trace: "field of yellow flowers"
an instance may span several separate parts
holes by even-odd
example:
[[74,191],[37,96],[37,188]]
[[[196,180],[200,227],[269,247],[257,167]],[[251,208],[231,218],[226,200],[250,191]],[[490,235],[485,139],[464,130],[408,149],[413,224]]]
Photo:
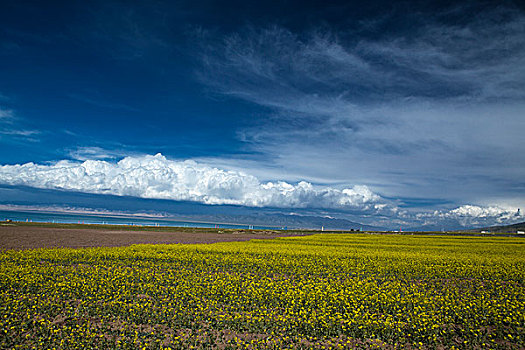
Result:
[[494,348],[513,349],[525,348],[525,241],[519,238],[503,237],[472,237],[322,234],[309,236],[204,245],[137,245],[123,248],[51,249],[0,252],[0,348],[47,349],[329,349],[365,348],[452,349]]

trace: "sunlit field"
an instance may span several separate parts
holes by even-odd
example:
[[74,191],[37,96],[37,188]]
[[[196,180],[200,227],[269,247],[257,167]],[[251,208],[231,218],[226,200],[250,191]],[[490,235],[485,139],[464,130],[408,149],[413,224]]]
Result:
[[204,245],[137,245],[123,248],[49,249],[0,252],[0,348],[47,349],[191,349],[309,349],[384,348],[462,349],[489,348],[519,349],[525,347],[525,240],[511,237],[461,237],[326,234],[320,235]]

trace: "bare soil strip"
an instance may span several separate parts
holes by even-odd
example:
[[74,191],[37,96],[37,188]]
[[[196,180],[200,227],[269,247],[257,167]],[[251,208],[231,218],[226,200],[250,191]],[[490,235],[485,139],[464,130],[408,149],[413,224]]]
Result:
[[253,239],[265,239],[290,236],[291,235],[272,231],[218,230],[214,232],[194,230],[189,231],[182,229],[172,228],[173,231],[165,231],[165,227],[162,232],[134,230],[121,230],[97,228],[65,228],[9,225],[0,225],[0,250],[14,249],[18,250],[29,249],[59,247],[79,248],[90,247],[105,247],[128,246],[134,244],[171,244],[182,243],[187,244],[227,242],[232,241],[245,241]]

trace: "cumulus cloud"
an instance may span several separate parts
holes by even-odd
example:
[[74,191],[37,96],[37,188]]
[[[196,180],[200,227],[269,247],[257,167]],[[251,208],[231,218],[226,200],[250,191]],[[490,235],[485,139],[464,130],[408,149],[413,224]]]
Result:
[[505,225],[517,222],[523,221],[525,218],[517,208],[503,208],[495,206],[463,205],[450,210],[435,211],[432,213],[420,213],[416,215],[416,220],[422,220],[426,224],[438,223],[454,221],[463,227],[484,226],[489,226],[501,224]]
[[214,205],[236,205],[252,207],[291,208],[304,210],[312,215],[342,215],[356,221],[379,226],[390,227],[400,226],[405,227],[456,228],[515,223],[524,220],[524,216],[519,214],[516,208],[504,208],[492,206],[463,205],[450,210],[437,210],[432,212],[410,211],[399,207],[372,191],[366,186],[358,185],[341,189],[325,186],[320,186],[304,181],[293,183],[282,181],[260,181],[257,177],[247,174],[241,170],[227,170],[192,160],[170,160],[160,154],[154,155],[129,156],[117,161],[90,159],[83,161],[62,160],[51,164],[39,164],[31,163],[0,166],[0,185],[25,186],[47,189],[69,190],[88,193],[183,201],[190,201]]
[[436,213],[436,216],[444,218],[453,218],[461,220],[486,220],[495,221],[499,223],[506,222],[514,219],[518,219],[522,218],[521,213],[514,209],[507,209],[493,206],[485,207],[470,205],[464,205],[444,213],[440,212]]
[[42,165],[31,163],[19,165],[0,165],[0,183],[10,185],[21,185],[40,188],[72,190],[81,192],[185,201],[193,201],[208,204],[226,204],[256,207],[306,208],[323,208],[365,210],[374,210],[374,205],[381,201],[381,197],[365,186],[354,186],[343,190],[327,187],[318,187],[304,181],[292,184],[283,181],[261,182],[255,177],[238,171],[228,171],[201,164],[191,160],[181,161],[170,160],[158,153],[154,156],[132,156],[124,158],[116,163],[99,160],[88,160],[81,162],[63,160],[50,165]]

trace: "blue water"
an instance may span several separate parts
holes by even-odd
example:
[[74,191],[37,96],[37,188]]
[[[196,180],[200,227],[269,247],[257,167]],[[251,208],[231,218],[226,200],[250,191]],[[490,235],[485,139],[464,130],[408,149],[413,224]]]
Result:
[[132,225],[143,226],[160,226],[210,228],[220,227],[221,228],[244,229],[280,229],[282,228],[263,226],[257,226],[241,224],[222,224],[202,222],[189,222],[172,220],[161,218],[114,217],[110,216],[85,214],[46,213],[42,212],[20,211],[0,211],[0,221],[7,220],[26,222],[59,223],[92,224]]

